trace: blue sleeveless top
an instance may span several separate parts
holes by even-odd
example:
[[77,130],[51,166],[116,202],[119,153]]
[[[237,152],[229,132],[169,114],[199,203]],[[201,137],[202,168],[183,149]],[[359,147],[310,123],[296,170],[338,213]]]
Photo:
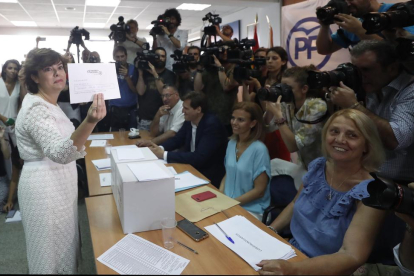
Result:
[[328,201],[327,197],[330,192],[330,187],[326,180],[325,172],[326,162],[326,158],[322,157],[314,160],[309,164],[308,172],[303,178],[303,190],[294,205],[293,216],[291,222],[291,231],[294,237],[289,242],[310,257],[314,257],[327,254],[332,254],[338,251],[342,245],[345,234],[349,226],[356,211],[357,202],[369,196],[367,189],[367,185],[374,179],[365,180],[360,183],[347,192],[340,192],[332,189],[332,199]]

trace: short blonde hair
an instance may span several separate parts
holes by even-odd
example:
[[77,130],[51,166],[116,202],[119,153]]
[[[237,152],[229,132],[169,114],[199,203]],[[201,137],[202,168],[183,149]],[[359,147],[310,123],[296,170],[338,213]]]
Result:
[[[252,142],[257,140],[261,140],[265,134],[265,126],[263,118],[263,114],[262,110],[258,104],[253,102],[240,102],[236,104],[235,104],[232,110],[233,112],[236,110],[243,110],[248,113],[250,114],[250,120],[252,121],[256,120],[256,125],[251,129],[250,134],[248,138],[248,142]],[[233,134],[230,138],[231,139],[238,140],[239,138],[237,134]]]
[[362,166],[366,171],[371,172],[375,171],[381,166],[385,159],[385,154],[383,146],[376,126],[372,120],[366,115],[362,112],[355,109],[343,109],[333,114],[326,123],[322,131],[322,152],[325,158],[329,159],[330,157],[327,152],[326,147],[326,137],[328,129],[333,121],[337,118],[341,116],[348,119],[352,120],[365,139],[367,151],[363,156],[361,162],[362,162]]

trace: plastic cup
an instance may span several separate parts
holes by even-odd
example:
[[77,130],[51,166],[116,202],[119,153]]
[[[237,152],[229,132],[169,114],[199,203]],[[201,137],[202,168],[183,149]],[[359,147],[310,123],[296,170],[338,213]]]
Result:
[[176,228],[177,222],[175,219],[176,218],[165,218],[161,220],[161,224],[163,237],[163,243],[165,248],[168,249],[172,249],[174,246],[174,241],[173,236]]
[[105,147],[105,151],[108,158],[110,157],[112,145],[108,143],[107,143]]

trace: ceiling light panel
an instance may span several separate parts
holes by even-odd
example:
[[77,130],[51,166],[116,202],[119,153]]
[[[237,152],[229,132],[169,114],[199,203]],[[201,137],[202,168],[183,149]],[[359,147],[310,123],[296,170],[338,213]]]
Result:
[[23,27],[37,27],[37,24],[33,21],[12,21],[10,22],[16,26]]
[[106,24],[104,23],[85,23],[83,24],[84,28],[104,28]]
[[89,6],[93,6],[110,7],[114,7],[118,6],[121,1],[119,0],[86,0],[86,5]]
[[186,10],[201,11],[211,6],[210,4],[196,4],[188,3],[184,3],[179,6],[176,8],[182,10]]
[[0,3],[18,3],[18,1],[16,0],[0,0]]

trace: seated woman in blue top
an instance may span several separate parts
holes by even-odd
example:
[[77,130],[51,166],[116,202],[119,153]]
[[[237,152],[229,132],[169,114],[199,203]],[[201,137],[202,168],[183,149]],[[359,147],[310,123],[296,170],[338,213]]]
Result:
[[380,166],[384,159],[384,151],[375,125],[368,116],[355,109],[344,109],[333,114],[322,129],[322,151],[324,156],[316,159],[310,163],[308,172],[303,178],[303,183],[294,199],[276,219],[271,225],[276,231],[290,224],[291,231],[294,237],[289,242],[311,258],[295,263],[280,260],[263,260],[258,266],[262,267],[261,274],[306,274],[349,275],[366,262],[372,249],[377,232],[381,225],[386,212],[362,205],[361,199],[368,197],[367,184],[373,180],[369,173],[374,171]]
[[233,134],[228,144],[225,159],[225,164],[226,174],[221,182],[220,191],[230,197],[235,199],[241,203],[241,206],[258,218],[261,219],[264,209],[268,207],[270,203],[269,187],[270,175],[270,160],[268,151],[266,147],[260,140],[265,134],[264,129],[263,114],[258,104],[251,102],[242,102],[235,105],[233,108],[231,123]]

